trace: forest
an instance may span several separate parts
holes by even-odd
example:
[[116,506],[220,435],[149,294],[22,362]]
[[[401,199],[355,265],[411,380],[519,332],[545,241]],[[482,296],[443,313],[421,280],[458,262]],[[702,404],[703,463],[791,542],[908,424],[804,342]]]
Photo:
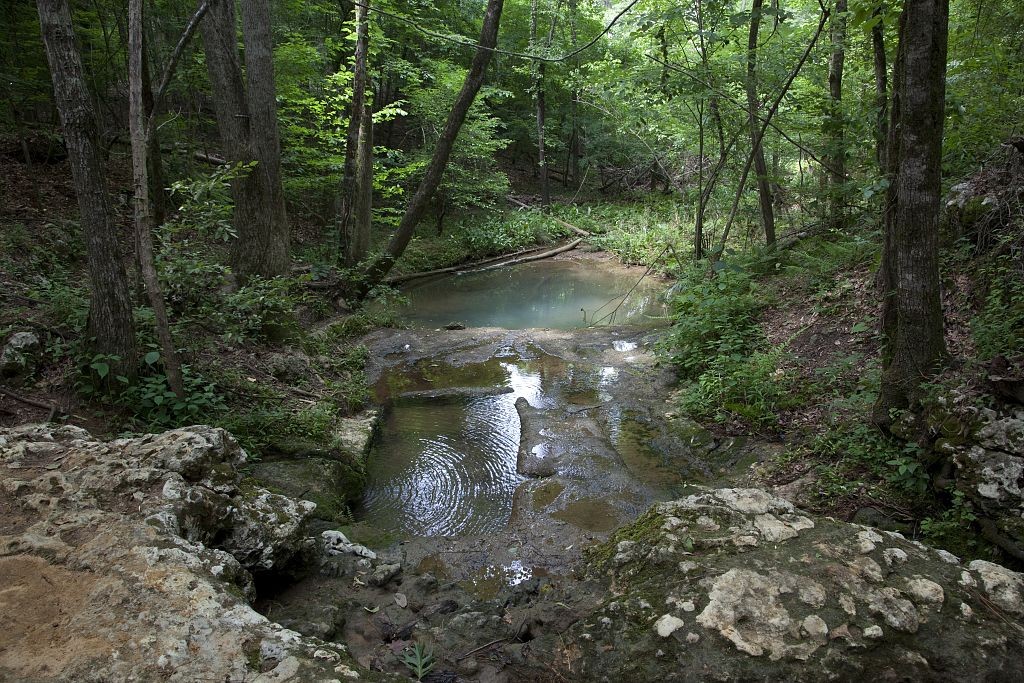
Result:
[[0,647],[0,679],[43,680],[846,680],[872,675],[901,681],[1023,677],[1024,554],[1024,3],[977,0],[185,0],[4,0],[0,52],[0,562]]

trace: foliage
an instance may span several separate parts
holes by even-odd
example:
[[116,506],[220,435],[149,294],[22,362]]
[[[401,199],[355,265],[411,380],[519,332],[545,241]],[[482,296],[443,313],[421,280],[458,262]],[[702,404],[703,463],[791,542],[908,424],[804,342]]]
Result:
[[793,395],[793,376],[780,367],[785,355],[779,348],[767,352],[757,351],[746,357],[733,355],[714,357],[696,379],[683,387],[678,398],[678,406],[691,417],[721,420],[735,415],[756,428],[774,427],[778,413],[799,399]]
[[432,648],[415,642],[413,646],[405,648],[400,661],[408,668],[417,681],[421,681],[435,666],[435,661]]
[[766,341],[755,318],[765,303],[753,278],[743,270],[723,269],[713,277],[702,272],[699,266],[694,266],[675,288],[677,292],[672,300],[673,327],[664,339],[670,358],[685,379],[695,379],[710,368],[715,359],[722,358],[735,363],[763,345]]
[[971,327],[980,360],[987,360],[999,354],[1010,355],[1024,352],[1024,280],[1015,264],[1010,259],[1005,258],[999,260],[982,275],[990,284],[981,309],[971,321]]
[[271,278],[252,278],[243,286],[223,297],[221,306],[213,311],[223,338],[228,342],[237,344],[247,340],[263,340],[280,335],[280,331],[272,329],[277,327],[294,330],[298,324],[293,314],[303,295],[299,289],[300,283],[294,279],[283,277]]
[[134,383],[126,384],[116,400],[117,404],[129,410],[134,418],[149,430],[178,427],[190,424],[212,422],[225,411],[224,399],[217,391],[215,384],[194,373],[188,365],[182,365],[182,371],[185,396],[180,399],[171,390],[165,374],[155,374],[141,377]]

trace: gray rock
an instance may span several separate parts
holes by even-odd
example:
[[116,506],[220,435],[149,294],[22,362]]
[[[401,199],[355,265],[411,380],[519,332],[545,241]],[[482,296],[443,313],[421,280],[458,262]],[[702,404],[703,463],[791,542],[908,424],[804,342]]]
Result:
[[[302,527],[312,504],[280,497],[255,487],[244,487],[235,466],[245,461],[245,452],[222,430],[199,426],[147,437],[101,442],[80,428],[29,425],[0,431],[0,490],[12,493],[0,542],[0,576],[4,576],[3,614],[19,613],[18,627],[6,631],[0,657],[0,680],[165,680],[169,681],[224,680],[280,681],[345,679],[360,672],[343,648],[292,632],[254,611],[247,601],[255,597],[250,569],[277,571],[307,544]],[[44,632],[62,647],[40,649],[38,634]]]
[[0,377],[11,378],[27,375],[34,371],[38,358],[38,353],[41,347],[41,343],[37,335],[31,332],[17,332],[11,336],[0,352]]
[[402,570],[401,565],[396,563],[383,563],[375,566],[368,578],[368,583],[373,586],[382,587],[386,585],[399,575]]
[[[1024,575],[990,563],[973,562],[966,569],[945,554],[909,540],[898,534],[811,516],[785,500],[755,489],[702,490],[683,499],[659,504],[593,552],[589,577],[606,581],[611,588],[598,606],[550,642],[565,662],[560,673],[578,680],[764,680],[823,681],[868,678],[912,680],[1018,680],[1024,678],[1024,663],[1017,654],[1024,645],[1024,634],[1006,616],[1024,615]],[[659,616],[620,607],[639,599],[670,608]],[[599,628],[605,618],[614,620],[615,629]],[[538,649],[544,644],[543,636],[530,643]],[[994,603],[1004,617],[985,606]]]

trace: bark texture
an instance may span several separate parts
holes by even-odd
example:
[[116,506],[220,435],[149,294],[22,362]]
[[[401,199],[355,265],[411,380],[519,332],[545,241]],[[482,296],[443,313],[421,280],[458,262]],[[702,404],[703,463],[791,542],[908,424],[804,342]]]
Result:
[[948,15],[948,0],[908,0],[901,17],[899,53],[896,61],[889,158],[893,172],[887,206],[881,281],[884,295],[882,320],[885,339],[882,386],[874,411],[874,421],[887,426],[892,410],[908,407],[918,396],[920,386],[935,370],[946,356],[940,290],[939,257],[939,220],[941,185],[941,153],[943,133]]
[[137,350],[128,282],[115,231],[109,216],[105,172],[100,157],[95,116],[86,86],[80,55],[75,44],[71,15],[67,0],[37,0],[40,23],[53,85],[55,102],[61,121],[79,207],[81,224],[85,241],[91,290],[88,329],[96,353],[116,356],[121,359],[115,374],[133,376],[137,366]]
[[214,108],[225,157],[229,163],[255,163],[251,171],[231,184],[235,204],[234,225],[237,235],[232,246],[231,262],[235,273],[243,280],[253,276],[271,277],[287,272],[289,266],[288,227],[280,174],[280,147],[277,124],[269,7],[267,0],[245,0],[242,4],[242,24],[245,43],[245,63],[247,80],[243,81],[236,37],[235,0],[219,0],[213,4],[203,25],[203,39],[208,73],[213,91]]
[[846,222],[846,208],[847,200],[845,191],[846,175],[845,124],[842,108],[843,84],[843,76],[845,57],[845,44],[847,36],[847,0],[837,0],[831,16],[831,37],[832,49],[829,64],[828,78],[830,99],[828,116],[825,123],[826,135],[828,139],[828,150],[824,158],[827,204],[826,224],[833,229],[844,229]]
[[343,263],[351,268],[366,258],[369,250],[372,202],[372,147],[373,143],[372,98],[367,98],[367,63],[369,38],[367,17],[368,1],[355,6],[357,33],[353,70],[353,99],[347,136],[345,169],[342,192],[341,225]]

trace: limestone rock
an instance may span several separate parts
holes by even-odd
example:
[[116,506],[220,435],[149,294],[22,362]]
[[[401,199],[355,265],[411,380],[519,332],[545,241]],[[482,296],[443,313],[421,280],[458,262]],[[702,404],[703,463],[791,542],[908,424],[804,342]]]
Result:
[[[78,427],[30,425],[0,431],[0,489],[6,492],[0,550],[0,570],[5,589],[0,595],[0,615],[19,615],[5,624],[0,639],[0,680],[163,681],[227,680],[278,681],[330,680],[361,672],[341,647],[287,630],[253,610],[247,601],[255,596],[251,571],[275,571],[287,565],[306,543],[303,525],[313,504],[291,500],[254,487],[242,486],[237,466],[245,462],[245,453],[224,430],[199,426],[148,436],[102,443]],[[40,646],[53,641],[60,647]]]
[[[887,680],[1014,680],[1024,678],[1024,663],[1018,656],[1024,637],[1016,625],[981,605],[983,598],[1013,616],[1024,614],[1024,576],[990,563],[973,562],[967,569],[944,554],[895,534],[808,515],[784,500],[759,489],[698,489],[691,496],[657,505],[594,552],[588,568],[590,578],[606,581],[611,589],[600,605],[559,637],[553,649],[566,663],[562,673],[577,680],[783,680],[803,682],[876,678]],[[695,607],[694,639],[662,637],[681,613],[665,615],[652,626],[649,615],[621,610],[635,596],[675,608],[688,603]],[[607,616],[622,625],[611,631],[593,628]]]

